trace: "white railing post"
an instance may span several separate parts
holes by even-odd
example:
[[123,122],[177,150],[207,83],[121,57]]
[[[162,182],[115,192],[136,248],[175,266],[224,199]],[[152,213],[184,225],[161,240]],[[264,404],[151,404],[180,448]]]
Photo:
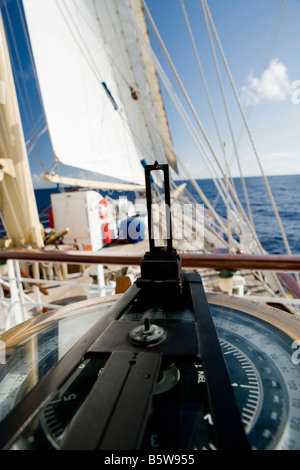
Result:
[[[16,277],[14,262],[13,260],[7,260],[8,272],[8,280],[10,291],[10,304],[8,310],[6,321],[6,330],[17,324],[21,323],[25,321],[25,317],[23,308],[21,300],[21,295],[18,288]],[[21,282],[19,283],[19,287],[21,285],[21,290],[22,288]]]
[[102,265],[97,265],[97,279],[99,290],[99,294],[102,298],[103,297],[106,295],[105,290],[105,281],[103,265],[101,264]]

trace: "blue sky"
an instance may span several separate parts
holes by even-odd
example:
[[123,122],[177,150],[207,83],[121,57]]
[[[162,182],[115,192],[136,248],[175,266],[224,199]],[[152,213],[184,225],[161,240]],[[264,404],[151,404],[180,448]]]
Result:
[[[250,110],[249,125],[262,166],[266,174],[300,174],[300,137],[299,128],[300,120],[299,89],[300,65],[299,57],[300,37],[299,21],[300,17],[300,1],[290,0],[271,50],[269,46],[279,13],[286,3],[279,0],[209,0],[208,4],[228,63],[238,92],[245,110],[248,109],[249,98],[257,88],[261,68],[266,54],[268,58],[260,83],[261,87]],[[190,41],[179,1],[167,0],[149,0],[148,5],[185,86],[211,141],[219,154],[220,149],[212,121],[208,111],[207,101],[202,90],[202,83],[190,45]],[[236,163],[235,155],[218,83],[210,54],[210,50],[200,4],[200,0],[188,0],[184,3],[197,45],[202,65],[222,130],[222,139],[226,145],[226,154],[233,175],[239,175]],[[181,138],[182,128],[175,118],[169,117],[170,126],[174,126],[174,142],[182,156],[186,155],[192,175],[199,177],[206,177],[207,173],[193,147],[186,147],[185,139]],[[250,176],[259,175],[260,171],[245,131],[238,147],[238,151],[243,173]],[[242,125],[242,118],[234,102],[229,82],[225,78],[223,88],[229,91],[226,99],[230,105],[230,117],[235,134],[239,136],[239,130]],[[219,65],[224,78],[223,68]],[[297,89],[292,88],[293,82]]]
[[[236,87],[245,109],[250,111],[249,125],[262,166],[267,175],[300,173],[300,135],[299,131],[300,115],[300,91],[300,63],[299,59],[300,39],[300,0],[290,0],[272,48],[268,49],[280,10],[287,2],[280,0],[207,0]],[[145,0],[149,8],[171,57],[209,138],[221,162],[223,162],[222,152],[216,134],[187,30],[180,0]],[[184,4],[189,18],[217,116],[232,176],[239,176],[231,137],[210,52],[210,48],[202,13],[200,0],[185,0]],[[205,178],[210,176],[181,121],[178,117],[171,99],[163,88],[162,91],[173,141],[175,148],[195,178]],[[23,41],[21,45],[21,59],[25,65],[25,77],[27,77],[28,95],[23,97],[22,116],[26,138],[35,122],[42,114],[28,62],[27,48]],[[29,157],[35,188],[45,186],[41,177],[44,167],[49,171],[53,163],[53,156],[47,135],[43,134]],[[237,145],[242,169],[245,176],[255,176],[261,174],[252,148],[245,131]],[[242,125],[242,119],[234,99],[228,80],[224,79],[224,89],[229,92],[227,99],[230,107],[230,119],[237,140]],[[18,10],[15,0],[10,0],[7,5],[15,34],[15,40],[20,40],[19,30],[21,25],[17,17]],[[164,56],[158,45],[154,43],[154,49],[159,59],[165,64]],[[68,176],[78,176],[76,170],[68,168],[60,172]],[[178,96],[182,95],[170,71],[168,74]],[[35,116],[31,116],[25,100],[31,101]],[[256,98],[250,109],[247,105],[256,90]],[[262,65],[268,51],[264,72],[259,80]],[[2,0],[0,0],[4,16],[7,11]],[[224,69],[220,62],[220,68],[224,77]],[[22,79],[18,84],[22,89]],[[257,93],[258,82],[261,87]]]

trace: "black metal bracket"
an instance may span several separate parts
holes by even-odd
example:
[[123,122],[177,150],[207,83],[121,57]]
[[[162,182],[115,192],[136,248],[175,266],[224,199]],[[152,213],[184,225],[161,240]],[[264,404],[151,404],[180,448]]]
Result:
[[154,253],[156,248],[157,248],[159,252],[161,247],[155,247],[154,234],[152,204],[151,171],[163,171],[164,177],[164,186],[165,204],[167,208],[166,213],[167,242],[167,246],[165,250],[172,254],[173,249],[172,242],[172,235],[171,212],[170,210],[171,206],[170,192],[169,173],[169,168],[167,164],[160,164],[156,162],[152,165],[147,165],[145,168],[146,198],[147,200],[148,226],[149,244],[150,252]]
[[203,364],[215,435],[218,450],[250,450],[249,443],[244,430],[230,378],[218,338],[213,320],[207,300],[200,275],[192,273],[186,275],[186,281],[189,285],[191,296],[193,301],[197,332],[199,341],[198,346],[199,356]]
[[[145,253],[144,257],[141,261],[141,276],[137,281],[137,287],[148,288],[179,289],[181,281],[181,261],[179,256],[173,247],[172,238],[171,200],[170,195],[169,168],[167,164],[158,164],[156,161],[154,165],[145,166],[146,189],[148,220],[149,251]],[[165,205],[166,221],[165,219],[167,237],[166,246],[155,246],[153,219],[152,193],[151,182],[151,171],[162,170],[164,175]]]
[[102,374],[97,380],[90,393],[70,424],[64,440],[61,445],[61,450],[108,450],[132,450],[140,447],[148,417],[148,412],[154,387],[158,376],[162,356],[158,353],[151,353],[113,352]]

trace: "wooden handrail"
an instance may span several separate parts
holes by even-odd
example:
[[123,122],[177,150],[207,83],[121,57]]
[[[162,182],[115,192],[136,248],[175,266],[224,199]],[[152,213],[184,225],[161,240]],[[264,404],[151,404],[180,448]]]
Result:
[[[281,272],[285,271],[290,272],[295,272],[300,271],[300,255],[291,256],[287,255],[251,255],[239,254],[235,255],[225,254],[203,254],[181,253],[182,267],[195,268],[228,269],[234,270],[245,269],[261,271],[260,270]],[[66,251],[66,252],[55,250],[20,250],[6,249],[0,251],[0,260],[14,259],[19,260],[43,261],[75,264],[79,264],[134,265],[139,265],[143,256],[136,254],[124,254],[114,253],[105,254],[105,250],[99,253],[84,251]]]
[[300,256],[270,255],[247,255],[239,254],[237,255],[221,254],[203,255],[193,254],[182,254],[181,257],[183,266],[190,267],[202,267],[214,269],[226,269],[237,270],[241,269],[258,270],[267,270],[280,272],[282,271],[295,272],[300,271]]

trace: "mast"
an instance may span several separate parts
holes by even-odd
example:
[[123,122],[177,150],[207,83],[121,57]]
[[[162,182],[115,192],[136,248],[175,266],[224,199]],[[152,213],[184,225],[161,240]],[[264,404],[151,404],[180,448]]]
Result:
[[0,208],[2,221],[8,236],[14,246],[19,248],[25,245],[30,245],[37,248],[43,247],[42,228],[39,219],[25,143],[15,87],[2,17],[0,12],[0,80],[1,86],[0,115]]

